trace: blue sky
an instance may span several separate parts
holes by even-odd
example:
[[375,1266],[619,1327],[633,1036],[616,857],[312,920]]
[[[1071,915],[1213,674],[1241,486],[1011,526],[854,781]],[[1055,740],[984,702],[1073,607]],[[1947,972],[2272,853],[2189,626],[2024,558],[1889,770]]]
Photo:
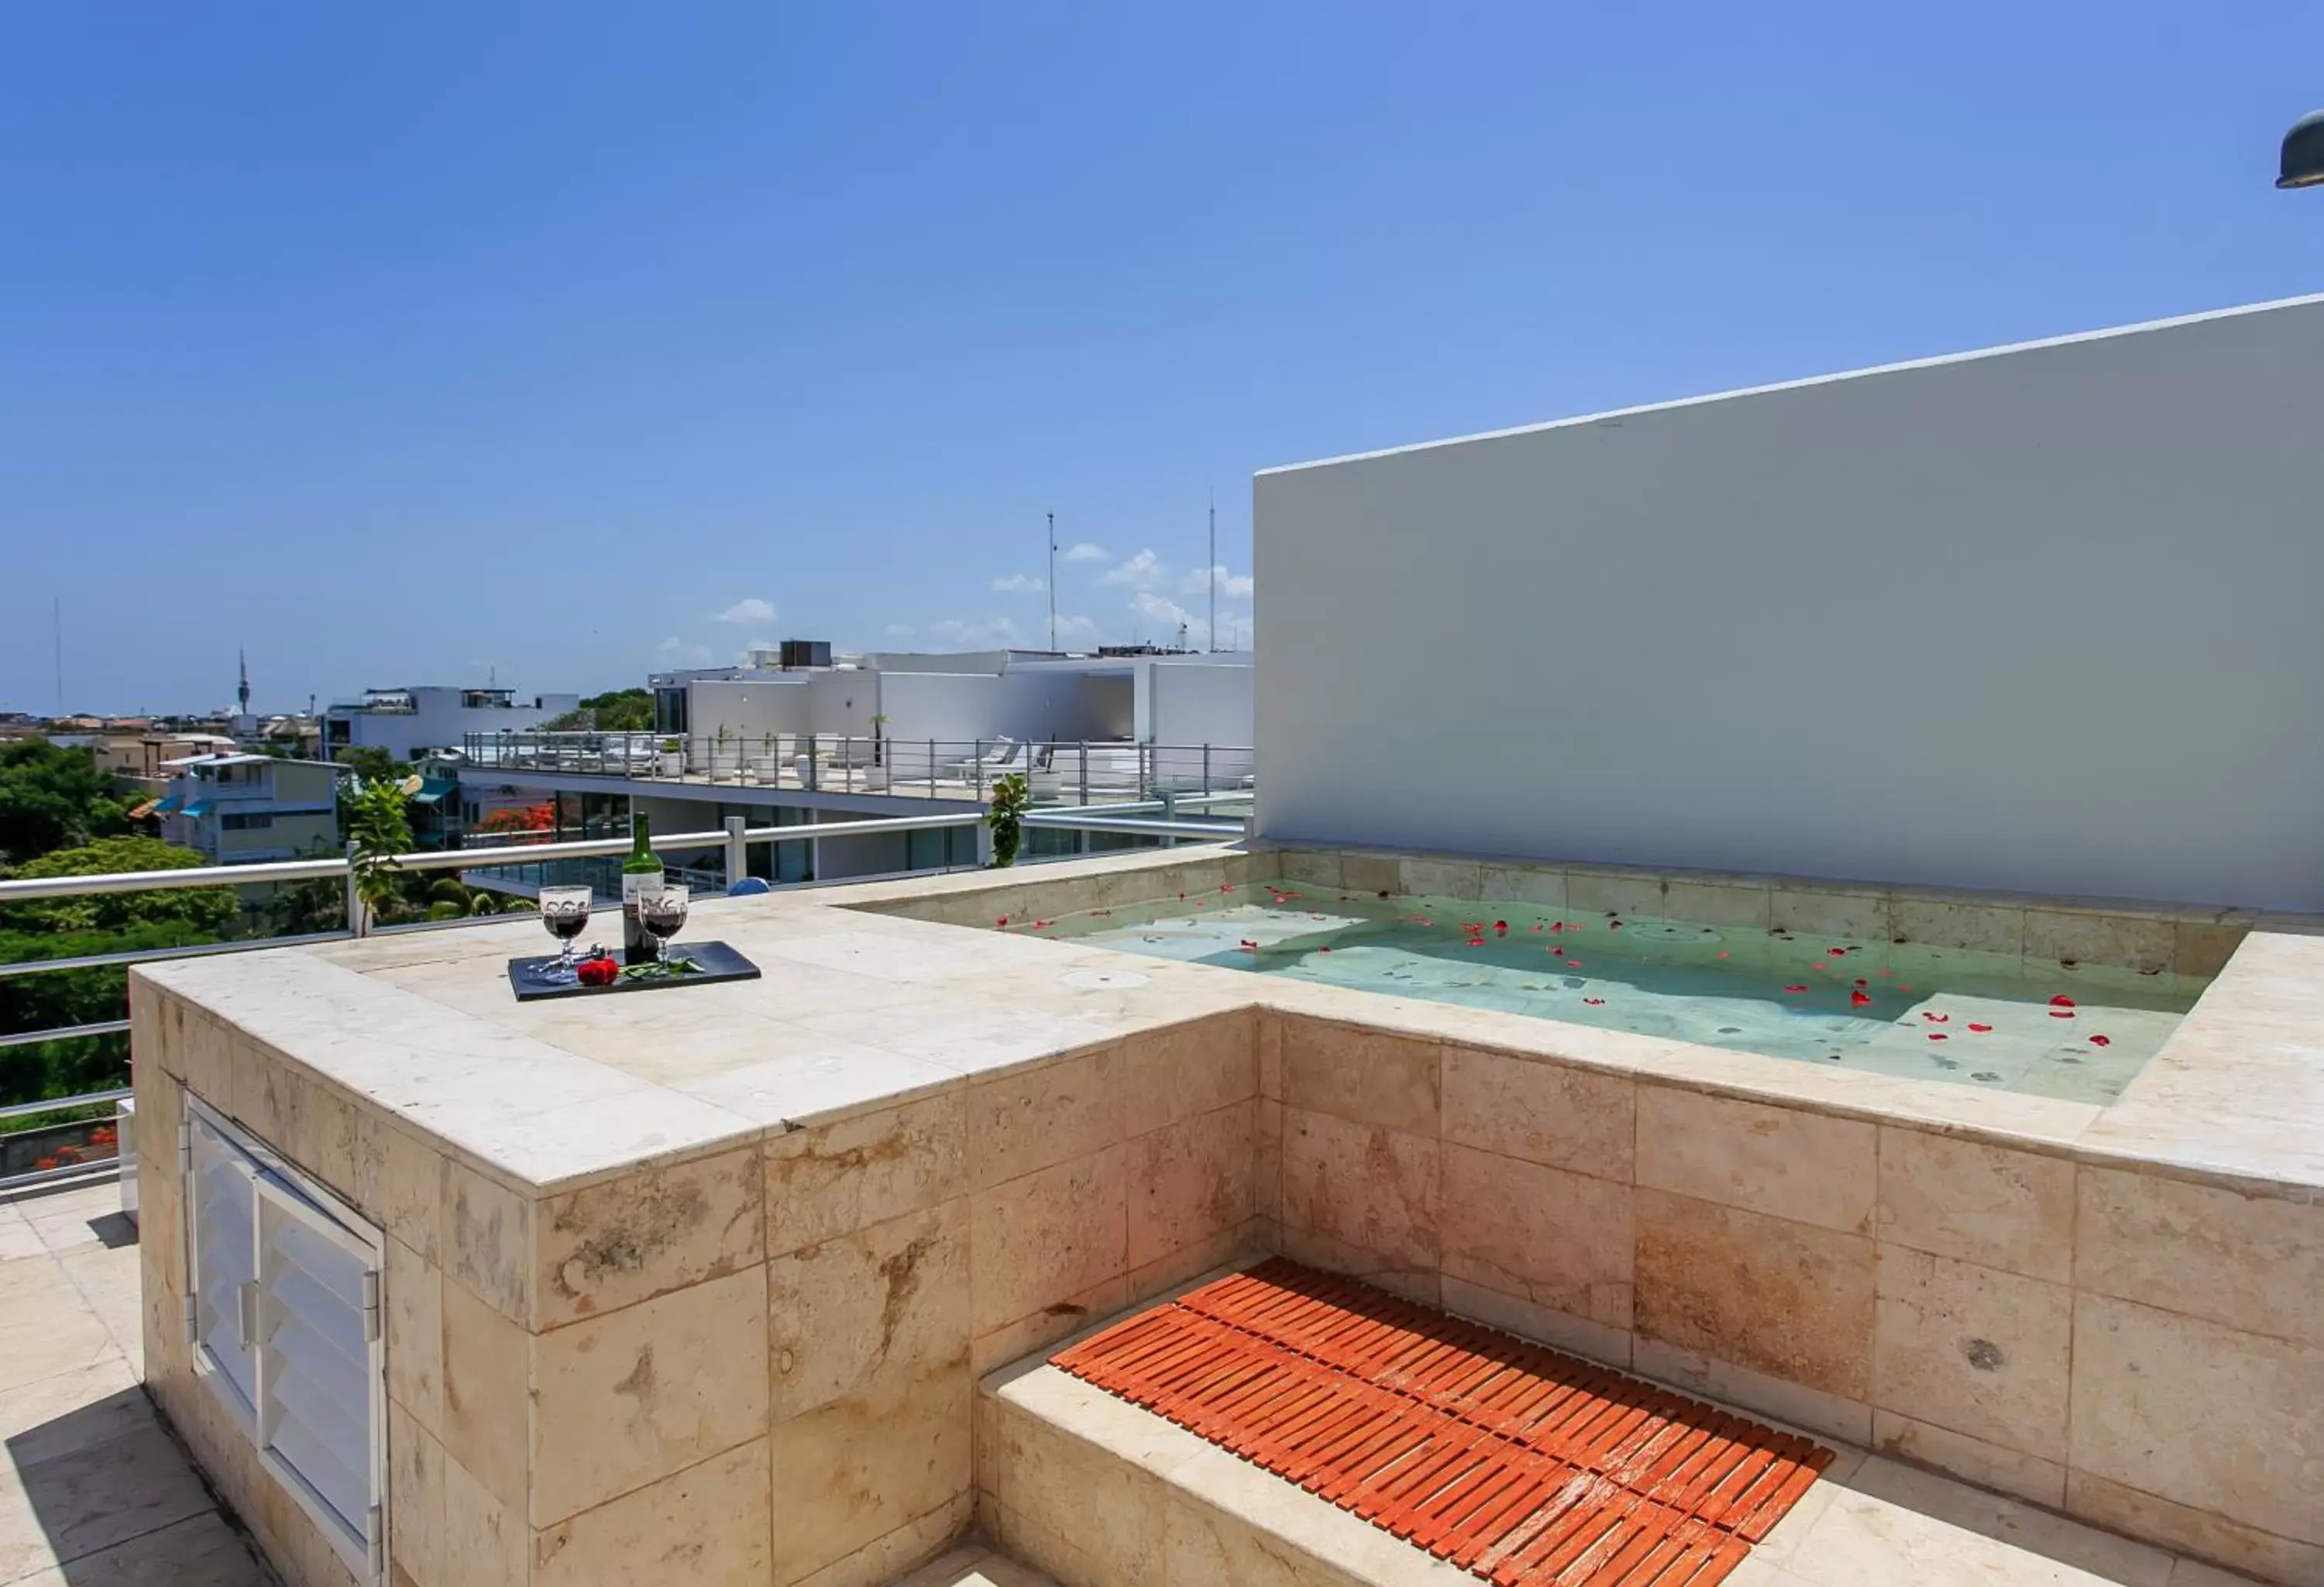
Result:
[[[2282,130],[2324,98],[2324,7],[2241,5],[20,5],[0,12],[0,707],[52,706],[51,599],[63,601],[66,703],[75,709],[198,708],[229,697],[236,646],[247,645],[263,708],[408,681],[596,690],[791,634],[887,647],[1044,637],[1043,513],[1057,512],[1067,638],[1162,639],[1203,614],[1204,503],[1216,492],[1222,564],[1250,570],[1250,475],[1262,466],[1605,408],[2299,293],[2324,285],[2324,196],[2269,188]],[[1254,604],[1240,581],[1222,609],[1247,643]]]

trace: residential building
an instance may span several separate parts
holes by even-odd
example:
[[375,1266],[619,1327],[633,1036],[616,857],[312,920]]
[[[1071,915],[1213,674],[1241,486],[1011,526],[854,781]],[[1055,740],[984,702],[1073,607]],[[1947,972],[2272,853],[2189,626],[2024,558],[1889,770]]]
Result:
[[348,747],[369,746],[383,749],[401,759],[412,759],[428,751],[459,747],[469,735],[530,729],[578,708],[579,697],[576,694],[540,694],[521,702],[512,690],[492,687],[416,686],[365,691],[358,700],[331,704],[324,715],[323,743],[326,758],[336,759]]
[[[1240,816],[1250,797],[1255,659],[1250,654],[1151,653],[1090,656],[1022,650],[833,653],[821,642],[793,641],[734,667],[654,674],[658,730],[649,734],[479,733],[463,745],[461,824],[469,834],[516,823],[554,837],[619,832],[632,810],[647,813],[655,831],[708,831],[737,814],[753,826],[816,825],[886,816],[981,810],[1001,774],[1025,774],[1037,806],[1149,802]],[[877,875],[963,864],[973,860],[973,832],[959,828],[846,837],[753,850],[752,863],[775,882]],[[1028,855],[1081,852],[1147,841],[1120,835],[1028,832]]]
[[176,775],[174,765],[197,757],[228,752],[237,747],[231,737],[214,734],[158,730],[137,733],[108,734],[92,745],[97,768],[116,777],[143,786],[157,796]]
[[161,819],[161,837],[219,864],[254,863],[337,851],[341,844],[337,812],[337,785],[345,769],[322,761],[291,760],[249,753],[204,754],[171,762],[169,790],[148,812]]

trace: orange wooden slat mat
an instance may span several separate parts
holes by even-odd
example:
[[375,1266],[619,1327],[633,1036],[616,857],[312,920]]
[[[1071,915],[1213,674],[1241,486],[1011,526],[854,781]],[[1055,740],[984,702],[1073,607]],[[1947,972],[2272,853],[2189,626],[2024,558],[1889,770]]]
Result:
[[1392,1296],[1373,1287],[1275,1258],[1104,1330],[1051,1358],[1057,1367],[1176,1423],[1375,1525],[1502,1587],[1705,1587],[1724,1578],[1811,1486],[1833,1456],[1830,1450],[1610,1370]]

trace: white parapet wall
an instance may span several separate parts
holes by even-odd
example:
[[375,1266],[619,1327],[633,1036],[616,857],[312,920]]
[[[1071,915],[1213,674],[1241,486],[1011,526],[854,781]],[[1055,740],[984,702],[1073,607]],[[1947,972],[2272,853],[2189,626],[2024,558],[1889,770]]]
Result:
[[2305,910],[2324,905],[2324,296],[1269,471],[1255,480],[1255,559],[1271,643],[1257,700],[1264,837]]

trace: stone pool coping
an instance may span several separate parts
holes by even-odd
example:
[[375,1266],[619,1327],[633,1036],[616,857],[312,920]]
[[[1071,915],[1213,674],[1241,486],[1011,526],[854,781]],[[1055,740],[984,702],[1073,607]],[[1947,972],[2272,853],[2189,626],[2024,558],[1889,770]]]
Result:
[[[504,1543],[570,1563],[583,1536],[692,1534],[731,1509],[722,1547],[778,1550],[777,1581],[880,1582],[957,1533],[972,1505],[971,1378],[1220,1262],[1273,1250],[1708,1397],[1925,1463],[2089,1521],[2304,1587],[2324,1587],[2324,1532],[2310,1502],[2324,1471],[2324,1222],[2313,1010],[2324,945],[2300,923],[2218,919],[1946,898],[1977,930],[2068,931],[2081,959],[2204,950],[2225,963],[2215,989],[2111,1108],[1852,1072],[971,927],[1327,870],[1414,892],[1485,885],[1483,862],[1222,845],[703,903],[697,928],[752,955],[766,979],[638,996],[515,1004],[502,964],[544,940],[531,919],[141,968],[131,980],[141,1146],[152,1176],[143,1272],[149,1377],[244,1513],[275,1500],[191,1379],[180,1323],[186,1283],[170,1148],[187,1093],[216,1104],[386,1230],[391,1530],[432,1550],[503,1514]],[[1741,910],[1897,913],[1896,893],[1531,865],[1535,889],[1729,887]],[[290,1506],[261,1532],[301,1583],[340,1582]],[[721,1391],[605,1420],[650,1351],[658,1378]],[[867,1463],[863,1502],[810,1494],[792,1474]],[[764,1343],[771,1365],[762,1396],[732,1369]],[[888,1342],[881,1295],[915,1320]],[[931,1275],[899,1300],[892,1264]]]
[[[891,1106],[966,1080],[1034,1068],[1166,1027],[1248,1008],[1657,1080],[1681,1088],[2045,1150],[2099,1165],[2129,1163],[2250,1195],[2324,1202],[2324,918],[2098,900],[2040,899],[1483,858],[1224,844],[1119,853],[1005,872],[962,872],[697,904],[694,931],[727,938],[766,969],[764,980],[645,996],[516,1005],[501,964],[542,941],[533,920],[162,964],[134,972],[407,1121],[489,1176],[525,1191],[567,1190],[635,1167],[709,1154],[751,1137]],[[1655,885],[1692,905],[1672,916],[1696,920],[1758,893],[1797,909],[1864,904],[2027,913],[2095,941],[2107,930],[2169,930],[2172,967],[2224,968],[2173,1034],[2113,1104],[2096,1104],[1819,1066],[1689,1043],[986,930],[1000,918],[1058,914],[1268,879],[1493,898],[1496,874],[1506,888],[1565,877],[1573,902],[1656,914],[1637,889]],[[236,1099],[231,1075],[202,1089]]]

